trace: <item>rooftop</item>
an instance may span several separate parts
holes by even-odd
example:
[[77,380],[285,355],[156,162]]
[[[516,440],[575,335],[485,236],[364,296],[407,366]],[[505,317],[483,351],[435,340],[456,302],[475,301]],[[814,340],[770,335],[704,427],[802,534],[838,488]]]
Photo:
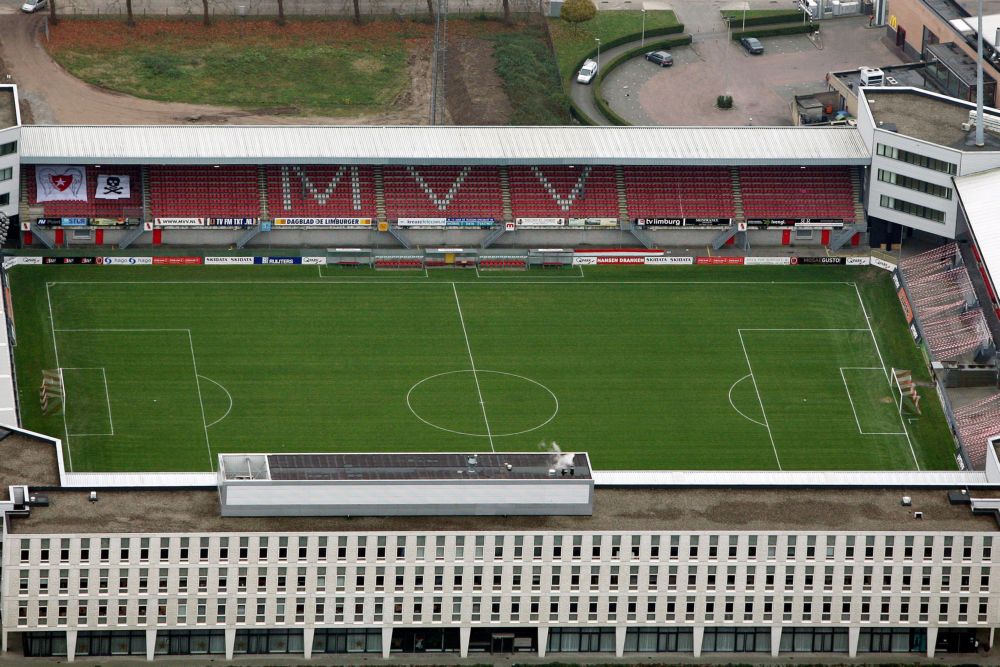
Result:
[[422,480],[525,479],[545,479],[557,475],[586,479],[590,479],[590,467],[586,454],[525,453],[475,454],[441,453],[358,453],[354,454],[319,454],[221,455],[220,459],[227,480],[264,481]]
[[[864,94],[877,127],[888,129],[917,139],[963,151],[1000,151],[1000,136],[987,131],[985,147],[975,147],[974,142],[974,130],[964,131],[960,125],[969,121],[969,112],[975,106],[941,96],[910,89],[866,88]],[[1000,116],[1000,110],[988,108],[987,114]]]
[[[702,530],[903,531],[950,530],[997,531],[997,520],[987,515],[973,515],[967,505],[950,505],[945,490],[678,488],[652,489],[595,489],[593,516],[474,517],[470,516],[402,517],[220,517],[218,493],[214,490],[182,490],[100,491],[98,502],[89,502],[87,490],[48,490],[50,507],[34,507],[29,517],[11,519],[13,533],[57,534],[113,532],[132,533],[226,532],[306,532],[551,531]],[[901,496],[911,496],[913,507],[901,506]],[[914,520],[913,511],[923,511],[923,520]],[[976,497],[991,497],[990,492],[975,493]]]
[[717,165],[800,164],[865,165],[870,157],[858,131],[848,128],[758,127],[361,127],[231,126],[27,126],[22,129],[20,152],[22,163],[44,164],[85,163],[136,164],[274,164],[307,162],[341,164],[683,164],[692,163]]

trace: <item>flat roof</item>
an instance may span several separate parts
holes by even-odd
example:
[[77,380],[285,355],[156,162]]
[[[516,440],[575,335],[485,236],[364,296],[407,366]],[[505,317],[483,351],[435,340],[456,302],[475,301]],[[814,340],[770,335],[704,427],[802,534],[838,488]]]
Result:
[[22,127],[20,155],[23,164],[282,164],[289,163],[346,164],[490,164],[565,165],[600,164],[667,165],[672,164],[749,165],[783,164],[866,165],[871,158],[857,129],[845,127],[515,127],[401,126],[387,127],[355,126],[35,126]]
[[[355,453],[351,454],[266,454],[269,481],[355,480],[464,480],[487,479],[501,480],[524,479],[547,479],[553,476],[569,476],[571,469],[573,478],[590,479],[590,467],[586,454],[562,453],[472,453],[468,454],[448,453]],[[237,466],[244,455],[222,455],[227,479],[240,472]]]
[[1000,208],[997,204],[997,193],[1000,189],[1000,169],[994,169],[954,179],[960,202],[974,241],[979,250],[982,266],[986,269],[993,293],[996,293],[997,281],[1000,277]]
[[[933,89],[923,74],[927,67],[927,63],[908,63],[904,64],[880,67],[887,79],[892,78],[896,83],[886,82],[884,87],[899,86]],[[833,72],[832,76],[848,84],[856,95],[861,86],[860,69]]]
[[[961,124],[968,122],[970,110],[976,106],[929,92],[907,88],[864,88],[864,95],[877,127],[894,131],[921,140],[962,151],[1000,151],[1000,136],[989,132],[985,133],[985,146],[977,147],[974,143],[974,129],[968,131],[961,129]],[[1000,110],[988,108],[987,114],[1000,116]]]
[[[552,516],[502,517],[460,516],[402,517],[221,517],[216,490],[186,490],[98,491],[98,502],[89,502],[87,490],[47,490],[50,506],[33,508],[29,517],[11,517],[11,531],[16,534],[237,532],[298,532],[565,531],[778,531],[997,531],[997,521],[989,515],[974,515],[968,505],[950,505],[946,490],[906,489],[734,489],[707,488],[632,489],[596,488],[593,516]],[[974,492],[976,498],[996,497],[996,492]],[[901,506],[901,497],[911,496],[912,507]],[[913,519],[913,511],[923,511],[922,520]]]

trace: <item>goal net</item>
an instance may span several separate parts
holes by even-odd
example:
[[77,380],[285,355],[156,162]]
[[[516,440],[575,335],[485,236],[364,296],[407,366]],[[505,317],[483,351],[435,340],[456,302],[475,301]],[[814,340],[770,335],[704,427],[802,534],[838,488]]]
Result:
[[40,403],[43,414],[52,414],[61,413],[64,408],[64,400],[65,392],[62,373],[61,369],[42,370],[42,381],[40,389]]
[[904,410],[917,415],[921,414],[920,407],[920,396],[917,390],[915,381],[913,379],[911,370],[892,369],[893,388],[895,389],[895,399],[897,408],[900,414],[903,414]]

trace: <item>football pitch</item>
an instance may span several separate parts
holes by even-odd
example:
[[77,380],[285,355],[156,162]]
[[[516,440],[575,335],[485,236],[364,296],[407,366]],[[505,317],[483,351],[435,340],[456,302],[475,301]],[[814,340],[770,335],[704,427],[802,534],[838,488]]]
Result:
[[[448,269],[397,273],[329,267],[138,267],[44,266],[16,268],[10,273],[16,333],[15,362],[24,427],[62,438],[67,467],[74,471],[209,471],[226,452],[534,451],[555,442],[566,451],[588,451],[595,469],[860,470],[952,469],[954,446],[921,354],[909,335],[887,273],[874,268],[818,267],[593,267],[490,274]],[[911,369],[920,386],[922,415],[900,410],[888,376],[891,368]],[[37,394],[45,370],[61,372],[64,409],[43,415]]]

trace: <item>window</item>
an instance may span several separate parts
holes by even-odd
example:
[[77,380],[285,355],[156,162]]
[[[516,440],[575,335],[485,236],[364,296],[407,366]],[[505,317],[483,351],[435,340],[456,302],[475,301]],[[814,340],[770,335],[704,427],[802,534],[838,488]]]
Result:
[[0,144],[0,155],[6,155],[11,154],[17,151],[17,142],[9,142],[7,143]]
[[615,629],[610,627],[596,628],[577,628],[573,627],[567,628],[553,627],[549,631],[547,652],[608,652],[613,653],[615,649]]
[[848,630],[844,628],[785,627],[782,632],[779,648],[780,653],[791,652],[820,653],[847,653],[849,647]]
[[880,204],[883,208],[887,208],[943,224],[945,216],[944,212],[928,207],[884,195],[880,195]]
[[877,155],[897,160],[950,175],[955,175],[957,172],[957,166],[952,163],[914,153],[895,147],[879,143],[876,150]]
[[624,652],[693,652],[693,632],[691,628],[644,628],[631,628],[627,629]]
[[0,169],[0,181],[12,180],[13,175],[13,169],[14,168],[10,167]]
[[747,628],[707,627],[704,632],[702,647],[702,652],[770,652],[771,646],[771,639],[770,628]]
[[952,190],[951,188],[881,169],[878,169],[878,180],[884,182],[888,183],[948,200],[952,200]]
[[861,628],[858,647],[858,653],[877,652],[903,652],[926,653],[926,629],[920,628]]

